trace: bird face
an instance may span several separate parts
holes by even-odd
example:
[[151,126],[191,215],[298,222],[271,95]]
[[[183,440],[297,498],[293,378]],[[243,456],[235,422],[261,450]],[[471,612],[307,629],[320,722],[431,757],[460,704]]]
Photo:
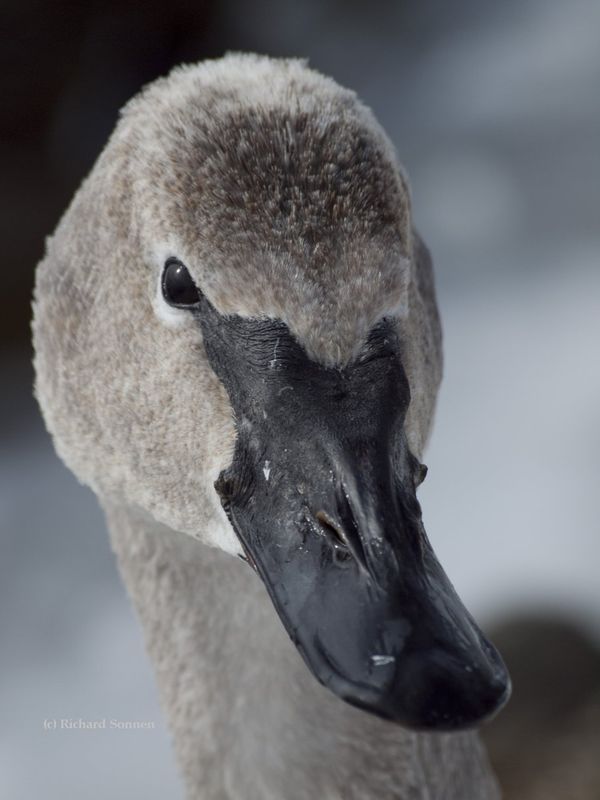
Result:
[[356,97],[298,63],[263,60],[235,66],[229,84],[227,65],[178,73],[149,90],[130,106],[100,161],[64,219],[39,273],[36,321],[38,392],[60,452],[80,477],[104,497],[141,507],[161,522],[228,551],[241,553],[261,578],[286,629],[315,678],[350,703],[411,728],[449,730],[477,724],[495,712],[507,698],[510,683],[503,662],[460,602],[428,543],[415,490],[426,473],[414,443],[425,439],[437,386],[430,316],[419,294],[428,277],[417,273],[406,183],[382,130]]

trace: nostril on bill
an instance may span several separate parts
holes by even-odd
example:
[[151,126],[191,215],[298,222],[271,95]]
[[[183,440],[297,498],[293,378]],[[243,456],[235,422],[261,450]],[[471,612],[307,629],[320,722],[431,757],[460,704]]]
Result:
[[334,549],[335,558],[341,561],[350,558],[350,552],[348,543],[341,528],[333,521],[325,511],[320,510],[315,515],[317,521],[319,526]]
[[342,533],[330,517],[324,511],[320,510],[316,514],[315,516],[321,528],[325,533],[333,542],[336,545],[346,547],[348,546]]

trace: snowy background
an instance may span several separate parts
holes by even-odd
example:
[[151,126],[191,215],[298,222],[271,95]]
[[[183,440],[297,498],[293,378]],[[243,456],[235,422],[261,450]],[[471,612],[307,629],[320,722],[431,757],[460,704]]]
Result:
[[[117,22],[99,5],[71,56],[78,63],[55,101],[39,159],[63,188],[62,206],[113,124],[118,103],[173,62],[236,48],[309,57],[311,64],[357,90],[386,127],[412,179],[415,222],[434,253],[445,337],[445,378],[427,462],[430,471],[421,493],[426,525],[436,551],[467,605],[485,625],[528,609],[549,611],[574,620],[600,638],[600,374],[598,353],[600,341],[600,4],[590,1],[533,0],[500,4],[423,2],[416,12],[409,3],[255,2],[236,1],[219,4],[214,44],[196,50],[188,38],[136,73],[112,39]],[[182,797],[141,636],[116,572],[100,512],[92,493],[78,485],[55,456],[31,396],[28,354],[16,336],[8,339],[1,357],[0,542],[0,798],[32,798]],[[26,151],[1,155],[9,183],[2,192],[5,238],[14,235],[9,222],[33,216],[36,240],[13,245],[36,258],[61,209],[48,201],[48,189],[25,171]],[[151,721],[156,728],[143,731],[44,731],[43,720],[68,717]],[[146,48],[167,48],[155,30]],[[105,66],[93,58],[106,43]],[[35,210],[45,203],[46,218]]]

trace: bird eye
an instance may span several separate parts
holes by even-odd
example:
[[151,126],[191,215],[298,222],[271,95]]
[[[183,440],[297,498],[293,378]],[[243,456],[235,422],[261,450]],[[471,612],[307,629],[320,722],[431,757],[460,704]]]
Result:
[[183,263],[175,258],[170,258],[165,262],[162,280],[162,289],[163,297],[169,305],[177,307],[191,307],[197,305],[200,300],[200,294],[189,272]]

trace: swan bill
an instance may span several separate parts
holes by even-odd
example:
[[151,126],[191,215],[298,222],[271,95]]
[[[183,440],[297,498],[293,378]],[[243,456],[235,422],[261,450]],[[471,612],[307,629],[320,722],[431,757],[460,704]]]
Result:
[[402,427],[411,397],[393,321],[384,319],[376,326],[356,360],[342,369],[329,368],[312,361],[282,322],[220,316],[205,299],[198,313],[209,362],[227,390],[236,417],[237,437],[233,460],[214,485],[250,563],[259,574],[288,633],[315,677],[343,700],[383,718],[420,730],[453,730],[474,726],[496,714],[510,694],[510,679],[500,656],[467,612],[433,553],[423,526],[415,489],[426,471],[409,450]]

